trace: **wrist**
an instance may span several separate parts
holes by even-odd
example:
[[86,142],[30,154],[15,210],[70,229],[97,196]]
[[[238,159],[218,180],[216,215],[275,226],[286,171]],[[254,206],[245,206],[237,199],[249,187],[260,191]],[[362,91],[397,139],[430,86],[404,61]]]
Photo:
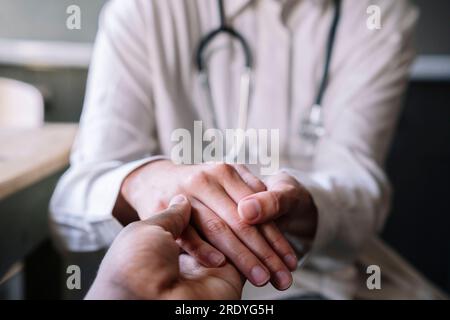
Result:
[[125,226],[132,222],[139,220],[138,210],[139,212],[138,203],[138,194],[140,189],[141,181],[148,179],[142,175],[148,176],[149,167],[150,168],[156,167],[157,164],[169,161],[169,160],[160,159],[146,163],[140,166],[127,175],[122,182],[113,210],[112,214],[121,224]]
[[87,300],[136,300],[140,298],[136,296],[129,291],[112,281],[105,279],[101,279],[97,278],[92,285],[84,299]]
[[[143,197],[142,197],[143,192],[148,193],[148,183],[154,177],[156,177],[157,172],[163,170],[168,170],[168,166],[172,165],[171,160],[159,159],[144,164],[134,170],[126,176],[122,183],[113,212],[113,215],[123,226],[135,221],[140,220],[140,213],[145,212],[142,202]],[[147,193],[144,197],[145,199],[149,198]]]
[[318,210],[313,197],[309,190],[294,176],[286,172],[283,172],[292,182],[298,190],[297,195],[297,199],[295,207],[284,217],[280,218],[280,228],[284,231],[300,237],[305,240],[312,242],[314,240],[318,226]]
[[305,198],[302,209],[305,214],[304,217],[306,225],[306,230],[305,235],[312,240],[314,239],[317,231],[318,223],[318,210],[313,198],[310,192],[306,188],[302,186],[304,192]]
[[121,195],[133,208],[137,210],[137,200],[141,188],[145,183],[148,179],[152,179],[153,176],[155,176],[155,172],[162,170],[167,170],[170,165],[172,165],[172,161],[165,159],[161,159],[149,162],[137,168],[125,177],[120,190]]

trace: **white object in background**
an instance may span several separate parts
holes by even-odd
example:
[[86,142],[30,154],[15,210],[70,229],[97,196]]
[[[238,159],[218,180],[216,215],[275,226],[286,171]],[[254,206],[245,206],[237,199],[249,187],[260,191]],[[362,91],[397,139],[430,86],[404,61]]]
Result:
[[34,128],[42,126],[44,122],[44,101],[41,93],[32,85],[22,82],[10,79],[0,78],[0,129],[7,128]]
[[0,64],[5,65],[22,66],[30,68],[78,68],[87,69],[89,65],[93,47],[92,43],[65,42],[63,41],[46,41],[26,40],[10,39],[0,38]]
[[420,55],[416,60],[412,67],[411,72],[411,79],[418,81],[446,81],[450,80],[450,55]]

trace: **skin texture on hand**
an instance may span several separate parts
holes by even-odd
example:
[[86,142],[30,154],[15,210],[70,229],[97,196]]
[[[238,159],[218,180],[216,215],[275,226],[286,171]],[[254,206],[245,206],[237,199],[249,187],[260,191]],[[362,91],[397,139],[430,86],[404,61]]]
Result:
[[[293,283],[290,271],[296,268],[297,260],[294,250],[272,221],[257,227],[245,222],[238,214],[238,203],[243,199],[254,194],[266,191],[266,186],[245,167],[224,164],[176,165],[167,160],[160,160],[148,164],[136,170],[125,179],[121,192],[123,199],[137,214],[136,219],[147,219],[156,212],[166,207],[170,198],[181,193],[186,195],[192,206],[191,223],[177,241],[180,247],[204,266],[216,267],[221,265],[227,257],[248,280],[259,287],[270,281],[277,288],[281,290],[287,289]],[[128,220],[120,216],[116,215],[119,221]],[[127,206],[119,203],[118,208]],[[114,210],[120,214],[122,210]]]
[[[242,219],[249,224],[260,225],[263,233],[270,232],[265,226],[264,222],[275,221],[283,232],[288,232],[299,235],[308,242],[312,242],[315,236],[318,222],[318,218],[317,209],[309,192],[293,177],[285,173],[280,173],[269,177],[266,182],[267,190],[253,194],[241,200],[238,205],[238,210]],[[254,210],[244,210],[250,207]]]
[[177,196],[172,201],[170,207],[146,220],[132,223],[125,227],[115,240],[101,264],[98,275],[85,299],[240,299],[244,280],[237,270],[229,262],[225,262],[218,268],[207,268],[201,265],[192,257],[186,254],[181,254],[175,239],[179,237],[189,224],[191,206],[184,196]]

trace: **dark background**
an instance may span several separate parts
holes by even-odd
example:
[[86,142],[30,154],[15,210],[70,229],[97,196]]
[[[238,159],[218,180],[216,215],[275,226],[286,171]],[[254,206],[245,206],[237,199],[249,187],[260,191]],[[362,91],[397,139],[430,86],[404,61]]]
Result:
[[[387,163],[387,171],[394,187],[394,200],[391,214],[384,229],[383,238],[438,286],[450,293],[450,123],[450,75],[445,79],[412,79],[406,96],[404,109]],[[415,0],[421,11],[417,32],[417,45],[419,54],[450,55],[450,0]]]
[[450,292],[450,189],[449,185],[450,171],[450,82],[418,82],[411,83],[406,100],[406,106],[402,115],[387,163],[387,171],[393,185],[394,197],[392,211],[384,230],[383,237],[407,259],[435,283]]

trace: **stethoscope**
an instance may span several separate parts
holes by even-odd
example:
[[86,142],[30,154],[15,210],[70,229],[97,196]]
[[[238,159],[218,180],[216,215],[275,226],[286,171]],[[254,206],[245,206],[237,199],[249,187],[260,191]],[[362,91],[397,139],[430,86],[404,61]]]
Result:
[[[238,41],[242,48],[245,59],[245,66],[240,77],[240,94],[238,118],[238,129],[246,130],[249,110],[250,110],[251,94],[253,83],[252,73],[253,61],[252,54],[248,43],[240,33],[226,24],[224,5],[223,0],[217,0],[217,2],[220,18],[220,26],[207,34],[201,39],[196,52],[196,63],[199,74],[199,79],[205,93],[206,103],[209,107],[214,128],[218,128],[217,123],[214,104],[207,67],[205,63],[203,54],[210,42],[217,36],[221,34],[226,34]],[[302,117],[299,134],[303,143],[304,153],[307,157],[313,156],[317,143],[325,133],[323,118],[323,112],[322,101],[328,83],[330,66],[336,35],[341,13],[341,0],[333,0],[335,9],[334,15],[328,36],[326,50],[325,62],[321,80],[319,86],[314,103],[307,114]]]

